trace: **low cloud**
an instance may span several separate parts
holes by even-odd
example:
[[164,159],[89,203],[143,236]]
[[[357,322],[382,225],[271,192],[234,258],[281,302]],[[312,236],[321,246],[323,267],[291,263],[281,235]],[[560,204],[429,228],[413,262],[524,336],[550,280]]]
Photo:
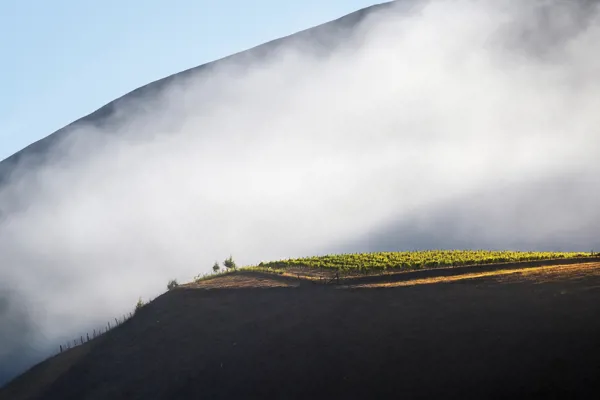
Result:
[[314,35],[288,39],[260,56],[242,55],[169,81],[157,90],[116,102],[112,116],[101,123],[76,124],[53,147],[48,161],[41,167],[26,158],[0,192],[0,252],[2,256],[0,302],[0,365],[17,365],[13,353],[45,355],[63,339],[75,337],[131,310],[138,296],[151,297],[163,292],[168,279],[189,280],[231,254],[239,264],[341,251],[399,250],[422,248],[517,248],[591,250],[587,247],[600,244],[598,234],[600,188],[598,174],[600,87],[596,47],[600,39],[599,16],[593,3],[549,1],[525,3],[515,1],[400,2],[367,15],[354,29],[335,25]]

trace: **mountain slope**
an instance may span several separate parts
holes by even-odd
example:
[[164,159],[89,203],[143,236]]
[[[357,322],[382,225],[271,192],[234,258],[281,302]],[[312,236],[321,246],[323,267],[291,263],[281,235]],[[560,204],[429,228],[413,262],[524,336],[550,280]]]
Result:
[[245,51],[177,73],[141,87],[107,104],[94,112],[39,140],[0,162],[0,186],[6,181],[17,164],[26,160],[31,168],[42,166],[46,160],[50,149],[71,130],[83,125],[90,125],[100,127],[110,126],[114,119],[121,118],[116,115],[118,106],[123,103],[131,103],[136,104],[150,101],[172,82],[176,80],[185,80],[210,71],[225,62],[234,62],[249,66],[254,61],[267,58],[276,54],[278,50],[284,48],[292,41],[308,41],[311,45],[311,50],[319,52],[325,55],[344,42],[345,37],[350,34],[364,19],[374,12],[379,11],[391,6],[393,2],[376,5],[354,12],[338,19],[285,37],[274,40]]
[[[13,211],[29,209],[27,203],[36,199],[35,191],[28,191],[28,185],[36,185],[36,179],[20,181],[17,177],[23,173],[43,171],[45,166],[53,164],[63,156],[67,158],[80,155],[69,153],[68,146],[57,145],[73,131],[77,135],[85,134],[86,129],[77,129],[83,127],[109,128],[137,117],[135,115],[123,114],[124,107],[129,111],[138,108],[143,108],[154,101],[175,82],[183,83],[202,76],[209,76],[211,71],[229,62],[250,68],[253,63],[273,57],[292,43],[305,41],[311,45],[308,51],[325,56],[338,46],[344,43],[345,38],[353,32],[359,24],[374,12],[388,8],[393,3],[385,3],[360,10],[325,24],[282,38],[266,43],[246,51],[172,75],[139,88],[107,104],[99,109],[32,144],[0,162],[0,234],[0,239],[8,246],[4,235],[12,236],[5,227],[4,223]],[[3,265],[0,270],[2,281],[14,289],[6,291],[0,284],[0,306],[8,304],[8,308],[13,308],[13,314],[7,314],[0,308],[0,316],[5,318],[0,326],[0,337],[8,337],[12,339],[2,344],[9,346],[6,352],[0,345],[0,355],[10,354],[0,360],[0,386],[17,371],[40,355],[24,356],[34,331],[35,322],[26,314],[26,302],[21,301],[21,286],[12,282],[10,270],[32,268],[21,259],[13,259],[4,254]],[[72,192],[67,188],[59,194],[65,198],[72,196]],[[109,129],[102,129],[102,135],[117,135]],[[40,218],[32,217],[37,225]],[[12,175],[16,184],[10,185]],[[21,193],[21,187],[27,194]]]
[[[0,226],[0,307],[7,303],[15,311],[0,328],[0,355],[17,355],[0,360],[0,378],[14,375],[26,351],[40,358],[30,344],[39,339],[39,348],[54,349],[59,337],[96,324],[101,311],[110,318],[129,308],[139,295],[150,298],[175,274],[188,277],[208,271],[215,258],[232,254],[247,264],[284,257],[345,252],[434,248],[494,248],[597,251],[600,195],[597,157],[592,152],[597,139],[597,83],[594,31],[577,19],[583,14],[594,22],[597,14],[577,9],[572,24],[562,19],[561,1],[555,0],[541,11],[534,7],[517,8],[508,24],[482,22],[481,14],[497,17],[491,2],[441,2],[413,18],[381,18],[381,25],[350,40],[349,50],[327,57],[378,10],[390,10],[388,3],[366,9],[326,24],[160,80],[138,89],[32,145],[0,163],[0,203],[0,220],[13,210],[25,211]],[[125,131],[150,136],[140,147],[122,143],[95,152],[94,139],[75,149],[55,145],[71,134],[102,138]],[[157,132],[181,133],[174,148],[165,136],[152,141]],[[27,170],[35,173],[4,187],[12,174]],[[63,155],[80,159],[67,165],[53,165]],[[47,323],[38,327],[35,312],[47,312]],[[240,74],[227,74],[229,60],[242,70]],[[72,323],[69,327],[50,326],[59,318]],[[216,101],[209,88],[228,92]],[[141,123],[131,129],[110,129],[132,122]],[[291,61],[279,56],[290,48]],[[174,129],[162,129],[162,121],[173,124]],[[245,68],[257,76],[246,80]],[[79,307],[64,307],[76,298]],[[276,62],[253,65],[266,58]]]
[[166,293],[145,307],[130,320],[102,337],[41,364],[0,391],[0,399],[89,399],[280,398],[295,399],[318,398],[549,398],[595,398],[599,389],[596,377],[599,372],[597,338],[600,333],[599,269],[597,264],[582,274],[550,274],[538,277],[534,275],[489,277],[403,287],[375,289],[344,289],[308,283],[286,287],[228,288],[207,290],[182,288]]

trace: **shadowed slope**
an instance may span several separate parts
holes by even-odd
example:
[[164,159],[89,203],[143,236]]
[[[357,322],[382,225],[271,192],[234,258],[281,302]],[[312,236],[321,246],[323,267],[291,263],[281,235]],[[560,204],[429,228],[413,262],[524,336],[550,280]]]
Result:
[[456,398],[460,396],[475,398],[576,398],[593,398],[598,394],[599,348],[596,340],[600,332],[600,282],[598,274],[582,274],[578,270],[576,279],[502,281],[492,277],[409,287],[351,290],[315,285],[296,288],[178,289],[167,293],[145,307],[132,319],[106,335],[53,383],[38,386],[40,396],[20,397],[18,389],[38,385],[35,374],[26,374],[0,392],[0,398],[77,399],[274,398],[372,398],[393,397]]
[[[509,229],[505,230],[498,230],[498,236],[502,236],[503,232],[508,234],[504,235],[505,240],[511,240],[512,243],[500,242],[497,237],[491,236],[485,236],[481,233],[489,233],[491,229],[489,227],[495,221],[497,216],[502,222],[507,221],[506,215],[513,215],[512,209],[522,210],[524,206],[529,204],[532,197],[537,201],[536,197],[540,197],[535,192],[531,191],[532,196],[522,196],[522,192],[507,188],[499,194],[505,194],[508,192],[519,193],[519,198],[512,200],[512,204],[516,204],[520,207],[509,207],[497,208],[503,210],[511,210],[504,213],[496,214],[489,216],[489,212],[496,209],[491,207],[484,208],[487,204],[482,201],[477,203],[477,208],[484,211],[480,211],[471,219],[477,223],[472,232],[469,225],[465,230],[470,231],[466,233],[459,230],[461,221],[464,221],[464,215],[472,214],[473,207],[471,207],[466,203],[462,206],[457,208],[464,214],[455,217],[444,215],[452,212],[457,209],[441,209],[437,220],[433,221],[425,221],[431,226],[422,234],[423,238],[416,235],[412,225],[403,225],[398,229],[399,233],[393,230],[391,235],[388,231],[383,232],[383,238],[389,240],[383,244],[388,245],[392,242],[391,248],[395,249],[408,247],[407,243],[413,244],[420,247],[439,247],[443,246],[460,247],[488,247],[481,242],[481,238],[487,239],[485,243],[490,243],[495,246],[502,247],[512,247],[513,243],[516,243],[522,247],[533,247],[528,245],[530,238],[537,240],[536,247],[545,244],[545,248],[551,247],[556,248],[555,246],[549,246],[547,239],[542,239],[538,232],[524,234],[524,225],[537,229],[543,225],[538,222],[544,222],[549,219],[547,215],[560,216],[567,222],[563,223],[558,223],[553,227],[548,228],[546,232],[553,231],[557,231],[556,226],[561,229],[569,228],[577,231],[577,237],[573,236],[573,231],[565,233],[554,242],[551,243],[561,242],[564,247],[571,247],[567,244],[576,242],[584,246],[582,249],[587,251],[595,248],[590,245],[597,230],[592,228],[597,227],[597,219],[598,213],[588,210],[595,210],[592,206],[599,202],[596,201],[597,196],[593,193],[584,198],[586,202],[577,201],[580,193],[569,192],[566,187],[555,185],[549,185],[551,187],[559,189],[551,192],[545,199],[551,199],[556,198],[556,192],[560,194],[565,193],[573,193],[568,199],[554,207],[551,201],[546,212],[540,213],[532,212],[525,207],[525,214],[536,216],[536,218],[528,217],[528,224],[523,224],[520,216],[515,213],[517,219],[522,225],[511,225],[507,224]],[[184,84],[186,80],[193,75],[197,75],[194,71],[200,73],[210,68],[210,65],[217,65],[215,64],[211,64],[179,74],[137,90],[124,97],[112,103],[65,129],[51,136],[52,139],[48,139],[31,146],[28,150],[21,153],[0,164],[0,182],[3,180],[2,175],[9,175],[15,164],[28,158],[30,158],[32,169],[44,162],[49,152],[47,151],[51,144],[68,134],[69,130],[78,124],[86,124],[92,126],[101,126],[106,127],[119,122],[130,118],[130,115],[119,115],[119,111],[126,107],[116,107],[119,102],[128,102],[128,110],[134,109],[138,106],[143,109],[148,103],[152,103],[154,98],[158,97],[165,87],[165,83],[176,79]],[[363,11],[344,18],[345,23],[335,22],[340,25],[327,25],[331,28],[335,26],[342,30],[342,34],[333,34],[329,35],[329,30],[322,28],[314,28],[317,30],[307,31],[294,37],[299,38],[303,37],[313,39],[321,44],[318,50],[312,50],[318,53],[327,54],[327,50],[335,46],[343,40],[343,32],[350,32],[350,28],[354,26],[367,15],[369,11]],[[262,46],[247,53],[242,53],[228,59],[236,59],[236,63],[243,64],[248,60],[254,60],[263,57],[270,57],[270,55],[277,54],[278,50],[283,47],[272,44],[284,42],[273,42],[269,45]],[[365,240],[373,244],[373,248],[381,247],[381,241],[376,237],[371,236]],[[456,246],[451,245],[453,238],[458,238],[464,240],[463,244]],[[440,226],[446,227],[450,225],[439,222],[451,221],[453,226],[447,231],[440,230]],[[368,247],[366,248],[362,244],[353,246],[352,252],[359,248],[362,251],[372,249]],[[60,197],[68,198],[70,190],[66,189],[60,192]],[[33,251],[24,251],[20,254],[43,254],[40,252],[38,253],[36,248],[32,247]],[[39,230],[39,222],[34,215],[31,219],[34,223],[35,230]],[[57,265],[64,265],[64,259],[60,256],[52,259],[58,260]],[[89,262],[80,262],[76,265],[80,267],[84,266],[91,269]],[[113,248],[100,248],[99,252],[112,253]],[[18,198],[17,204],[21,207],[26,200],[25,195],[23,198]],[[483,223],[480,218],[481,214],[488,217],[487,220],[492,222]],[[522,236],[516,238],[511,234],[517,230]],[[27,239],[22,241],[25,243],[30,243],[30,235],[23,235]],[[536,210],[544,210],[545,207],[540,207],[539,203],[535,203]],[[417,216],[417,221],[413,224],[418,227],[424,221],[419,221]],[[271,231],[281,235],[281,230],[272,228]],[[57,224],[62,228],[65,220],[57,219],[61,224]],[[583,223],[578,227],[576,223],[582,221],[588,223],[584,227]],[[361,234],[365,232],[361,229],[356,229],[356,234]],[[67,255],[71,254],[71,248],[63,253]],[[163,205],[169,203],[163,203],[157,208],[162,211]],[[430,215],[430,212],[421,212],[420,215]],[[92,208],[96,212],[91,214],[98,214],[97,210],[103,210],[103,208],[96,209]],[[547,37],[542,32],[538,37],[543,38]],[[71,212],[65,212],[64,216],[70,216]],[[568,213],[556,212],[567,209]],[[433,240],[440,245],[431,245]],[[30,280],[24,280],[29,287]],[[318,37],[314,37],[316,32],[320,32]],[[28,250],[28,246],[23,246],[23,250]],[[23,260],[29,260],[29,257],[22,257]],[[126,241],[121,241],[125,248]],[[325,244],[329,246],[328,251],[331,251],[330,244]],[[4,204],[1,204],[0,209],[4,208]],[[140,129],[140,135],[145,133]],[[176,252],[171,248],[171,254]],[[198,226],[205,226],[202,224],[195,224]],[[73,285],[73,287],[80,287],[80,285]],[[86,249],[93,254],[90,248]],[[590,187],[595,187],[598,185],[590,185]],[[500,195],[495,197],[503,199]],[[77,206],[76,202],[75,200],[73,206]],[[590,211],[587,213],[582,213],[582,211]],[[146,269],[147,264],[142,263]],[[586,218],[580,217],[587,214]],[[275,245],[269,244],[269,246],[276,247]],[[237,230],[232,224],[233,230]],[[72,296],[72,298],[78,298],[78,296]],[[155,213],[148,213],[153,216]],[[42,242],[49,242],[46,239]],[[76,240],[72,243],[79,243]],[[55,154],[55,156],[60,156],[60,154]],[[553,208],[555,212],[550,212]],[[52,217],[48,219],[52,222]],[[391,219],[386,218],[386,222]],[[68,240],[63,240],[63,242],[68,242]],[[207,244],[207,248],[212,247]],[[62,210],[70,209],[67,207]],[[57,243],[62,242],[58,239]],[[319,240],[316,242],[325,242]],[[130,107],[132,103],[134,107]],[[159,153],[163,153],[162,149]],[[195,235],[187,235],[191,237]],[[565,242],[568,238],[569,242]],[[60,249],[57,245],[56,249]],[[94,247],[99,247],[94,244]]]

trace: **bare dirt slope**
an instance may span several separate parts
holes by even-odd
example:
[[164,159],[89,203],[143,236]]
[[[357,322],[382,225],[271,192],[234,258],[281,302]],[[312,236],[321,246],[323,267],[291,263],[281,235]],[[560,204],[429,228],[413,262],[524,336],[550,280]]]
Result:
[[[288,399],[327,398],[600,398],[600,264],[588,263],[509,274],[501,273],[438,281],[415,282],[410,286],[386,286],[354,288],[308,284],[292,285],[293,280],[277,279],[272,284],[262,275],[253,283],[251,274],[237,276],[243,287],[232,286],[232,276],[220,288],[216,279],[208,285],[175,290],[160,297],[140,311],[135,317],[94,343],[73,362],[63,358],[71,367],[51,381],[39,381],[34,373],[27,373],[0,392],[0,399],[95,399],[282,398]],[[36,396],[21,396],[25,387]]]

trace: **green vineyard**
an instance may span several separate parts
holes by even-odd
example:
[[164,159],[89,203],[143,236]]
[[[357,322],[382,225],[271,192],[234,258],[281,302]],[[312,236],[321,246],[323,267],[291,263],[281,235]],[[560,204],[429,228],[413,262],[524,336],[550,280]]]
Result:
[[291,268],[312,268],[352,272],[363,272],[393,270],[415,270],[419,269],[499,263],[537,261],[543,260],[591,257],[592,253],[572,252],[529,252],[507,251],[469,250],[430,250],[428,251],[400,252],[391,252],[331,255],[283,260],[271,262],[260,263],[258,267],[276,270],[283,270]]

